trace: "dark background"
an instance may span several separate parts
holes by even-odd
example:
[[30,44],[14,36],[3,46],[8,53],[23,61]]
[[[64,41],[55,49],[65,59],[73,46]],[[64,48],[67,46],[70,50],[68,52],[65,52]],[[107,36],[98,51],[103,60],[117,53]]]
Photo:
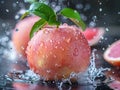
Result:
[[[120,0],[48,0],[51,2],[56,2],[63,1],[63,5],[66,7],[70,7],[76,9],[88,19],[86,20],[87,19],[83,20],[88,24],[90,24],[91,20],[92,22],[94,18],[94,16],[97,16],[96,22],[95,20],[97,26],[107,26],[120,25]],[[13,20],[15,19],[15,15],[18,11],[21,8],[25,6],[25,8],[28,8],[29,4],[27,3],[23,4],[24,0],[0,0],[0,18],[3,20]],[[9,13],[5,10],[8,9],[9,9]],[[102,9],[101,13],[100,10],[100,9]],[[14,6],[16,5],[16,7],[12,7]],[[77,8],[78,7],[80,8]]]

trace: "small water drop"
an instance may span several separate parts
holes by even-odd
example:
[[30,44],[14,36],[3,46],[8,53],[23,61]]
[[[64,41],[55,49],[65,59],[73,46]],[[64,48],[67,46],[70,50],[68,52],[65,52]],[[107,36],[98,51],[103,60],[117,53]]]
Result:
[[20,18],[20,16],[19,15],[15,15],[15,18],[16,20]]
[[76,7],[78,9],[82,9],[83,7],[83,5],[81,4],[77,4]]
[[54,10],[57,12],[61,10],[61,6],[56,6]]
[[92,20],[89,24],[90,27],[92,27],[96,26],[96,23],[93,21]]
[[3,28],[7,26],[6,25],[5,23],[2,23],[2,26]]
[[57,43],[60,44],[59,40]]
[[85,11],[89,10],[91,8],[90,4],[86,4],[84,10]]
[[50,43],[53,43],[53,40],[50,40]]
[[62,51],[66,50],[62,47],[60,47]]
[[52,71],[50,70],[46,70],[47,73],[50,73]]
[[108,32],[110,30],[107,28],[104,29]]
[[120,14],[120,12],[117,13]]
[[78,56],[79,52],[79,51],[76,47],[73,52],[74,57],[75,56]]
[[52,56],[55,58],[58,56],[54,55]]
[[9,9],[6,9],[6,12],[9,12]]
[[102,12],[102,8],[100,8],[99,11]]
[[21,48],[23,51],[25,49],[22,45]]
[[16,3],[19,4],[18,0]]
[[59,46],[55,46],[55,49],[59,48],[57,47]]
[[56,64],[55,63],[55,67],[60,67],[62,65]]
[[105,49],[106,48],[102,48],[103,52]]
[[40,47],[43,47],[44,43],[40,43]]
[[103,36],[99,37],[103,40],[104,40],[104,37]]
[[72,38],[69,38],[65,40],[67,41],[65,42],[70,43],[71,39]]
[[2,0],[1,3],[2,4],[6,3],[3,1],[5,0]]
[[102,2],[100,2],[99,5],[102,5]]
[[53,54],[50,50],[50,54],[52,55]]
[[103,39],[107,41],[109,39],[106,37]]
[[18,5],[15,3],[12,4],[13,8],[14,8]]

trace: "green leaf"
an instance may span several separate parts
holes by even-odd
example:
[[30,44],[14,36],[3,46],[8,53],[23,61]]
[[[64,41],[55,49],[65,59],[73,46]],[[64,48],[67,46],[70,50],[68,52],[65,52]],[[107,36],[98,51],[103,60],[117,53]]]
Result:
[[51,25],[58,25],[61,23],[57,21],[57,17],[55,12],[54,12],[52,8],[45,4],[43,3],[35,2],[32,4],[31,5],[28,11],[31,13],[36,15],[44,19]]
[[22,19],[26,17],[28,14],[29,16],[29,12],[28,11],[26,12],[22,15],[20,19]]
[[61,10],[60,14],[68,18],[71,18],[69,19],[73,21],[73,22],[84,30],[85,30],[86,26],[84,22],[82,20],[79,13],[75,10],[68,8],[63,8],[65,9]]
[[58,25],[56,26],[60,25],[60,22],[56,20],[56,16],[54,14],[53,16],[51,15],[48,22],[49,25]]
[[42,19],[41,19],[34,24],[30,33],[30,37],[31,39],[34,35],[34,33],[38,31],[47,23],[46,20]]

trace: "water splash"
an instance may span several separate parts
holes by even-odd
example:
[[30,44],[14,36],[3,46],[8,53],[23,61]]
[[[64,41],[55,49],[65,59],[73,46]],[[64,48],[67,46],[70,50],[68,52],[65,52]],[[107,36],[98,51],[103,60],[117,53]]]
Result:
[[102,68],[104,67],[97,68],[95,62],[95,53],[96,49],[94,49],[92,53],[91,59],[90,63],[91,63],[89,67],[87,72],[88,76],[88,81],[91,83],[93,83],[93,85],[96,85],[100,83],[101,82],[96,82],[96,78],[101,77],[105,76],[104,75],[104,72],[111,69],[107,68]]

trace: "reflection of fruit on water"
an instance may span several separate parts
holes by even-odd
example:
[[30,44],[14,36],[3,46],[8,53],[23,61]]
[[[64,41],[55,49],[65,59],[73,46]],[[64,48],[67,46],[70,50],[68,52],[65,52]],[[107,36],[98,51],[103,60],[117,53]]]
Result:
[[29,39],[30,41],[29,34],[31,29],[35,22],[39,20],[39,17],[35,16],[31,16],[31,17],[26,18],[18,22],[16,25],[12,35],[12,40],[15,48],[17,52],[23,55],[23,56],[27,56],[26,55],[25,51],[28,44]]
[[105,72],[105,73],[107,77],[111,77],[113,80],[117,80],[120,81],[120,71],[119,73],[120,69],[120,68],[116,67],[112,67],[111,69],[110,67],[110,70]]
[[59,90],[55,87],[52,87],[51,85],[51,87],[43,85],[30,84],[24,83],[19,83],[15,82],[17,83],[13,83],[13,88],[16,90]]
[[105,72],[105,74],[108,79],[108,83],[107,83],[109,87],[113,89],[114,90],[120,90],[120,68],[118,67],[114,67],[110,68],[110,70]]
[[90,48],[87,41],[81,32],[77,27],[73,26],[69,26],[65,24],[60,26],[59,27],[59,28],[52,27],[46,28],[44,28],[41,30],[35,35],[33,37],[29,43],[27,49],[27,58],[31,69],[42,76],[47,80],[55,80],[64,78],[68,78],[71,72],[76,72],[76,73],[85,71],[88,67],[90,58]]
[[120,90],[120,82],[118,81],[114,81],[108,85],[111,89],[116,90]]
[[120,40],[119,40],[115,42],[109,47],[107,49],[104,53],[104,55],[103,55],[105,60],[109,63],[115,66],[120,66]]
[[86,28],[86,29],[83,33],[88,41],[89,45],[91,46],[96,45],[103,36],[105,31],[104,32],[104,28],[94,28],[90,27],[92,28]]

